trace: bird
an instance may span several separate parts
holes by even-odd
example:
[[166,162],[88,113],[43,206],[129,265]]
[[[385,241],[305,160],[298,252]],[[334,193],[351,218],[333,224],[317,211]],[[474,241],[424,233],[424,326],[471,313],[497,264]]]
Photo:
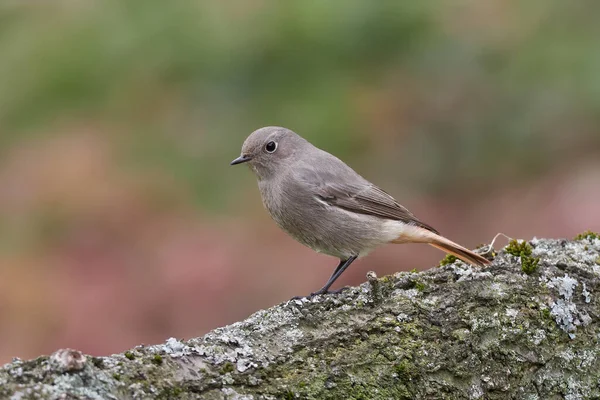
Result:
[[277,126],[267,126],[256,130],[249,135],[243,143],[240,156],[231,161],[230,165],[247,164],[257,177],[258,185],[264,207],[279,227],[297,241],[317,252],[338,258],[339,263],[323,287],[308,296],[333,293],[328,290],[333,284],[356,259],[364,257],[376,248],[387,244],[426,243],[475,266],[484,266],[490,263],[486,258],[446,238],[430,225],[422,221],[389,194],[360,175],[337,157],[315,146],[292,130]]

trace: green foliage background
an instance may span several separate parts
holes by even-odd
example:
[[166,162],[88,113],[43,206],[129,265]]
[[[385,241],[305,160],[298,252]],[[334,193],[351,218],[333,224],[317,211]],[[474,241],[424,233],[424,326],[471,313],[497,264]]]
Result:
[[[424,190],[446,190],[445,183],[472,178],[484,181],[502,174],[508,154],[516,171],[535,174],[549,167],[554,154],[564,149],[562,136],[571,135],[567,148],[582,151],[598,143],[598,135],[592,135],[600,105],[598,27],[593,18],[599,6],[591,0],[569,5],[559,1],[493,2],[486,6],[505,15],[469,15],[471,2],[316,1],[290,2],[233,1],[229,2],[65,2],[3,5],[0,27],[0,115],[3,151],[26,136],[43,133],[66,119],[92,119],[118,125],[107,134],[123,142],[124,159],[168,168],[195,190],[199,204],[210,207],[222,205],[237,179],[227,173],[215,174],[214,165],[224,165],[247,134],[259,126],[274,124],[289,126],[341,157],[365,164],[378,153],[378,173],[414,168],[412,183]],[[489,18],[491,26],[484,34],[467,25],[480,23],[476,18]],[[391,136],[387,154],[381,155],[377,136]],[[396,110],[405,112],[408,123],[392,113]],[[365,104],[374,109],[371,116],[364,111]]]

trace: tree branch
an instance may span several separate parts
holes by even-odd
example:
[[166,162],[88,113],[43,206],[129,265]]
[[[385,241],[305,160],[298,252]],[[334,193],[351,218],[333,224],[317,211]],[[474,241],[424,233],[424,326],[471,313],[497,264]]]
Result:
[[579,240],[533,240],[530,247],[514,243],[496,256],[492,265],[483,269],[475,268],[458,261],[420,273],[400,273],[379,280],[371,274],[367,283],[337,295],[318,296],[311,300],[293,300],[254,314],[244,321],[212,331],[203,337],[184,341],[169,339],[165,344],[133,349],[123,354],[95,358],[70,350],[61,350],[50,356],[28,361],[16,360],[0,369],[0,397],[10,399],[129,399],[136,398],[193,399],[427,399],[431,398],[544,399],[556,396],[574,399],[600,397],[600,305],[597,294],[600,281],[600,239],[591,234]]

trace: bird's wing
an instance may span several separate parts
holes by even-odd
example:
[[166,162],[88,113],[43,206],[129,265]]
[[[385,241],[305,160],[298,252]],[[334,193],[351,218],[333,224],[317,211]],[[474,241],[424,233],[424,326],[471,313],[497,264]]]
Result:
[[401,205],[390,195],[378,187],[365,180],[360,175],[340,174],[335,175],[325,170],[310,169],[304,171],[305,182],[312,186],[312,191],[320,200],[329,204],[349,211],[403,222],[412,225],[421,227],[437,234],[438,232],[432,227],[422,222],[406,208]]

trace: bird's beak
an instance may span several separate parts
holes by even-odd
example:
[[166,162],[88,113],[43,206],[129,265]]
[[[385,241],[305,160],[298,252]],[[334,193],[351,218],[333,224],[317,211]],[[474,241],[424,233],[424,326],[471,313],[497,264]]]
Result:
[[251,160],[251,157],[245,155],[241,155],[241,156],[231,161],[230,165],[235,165],[247,162]]

